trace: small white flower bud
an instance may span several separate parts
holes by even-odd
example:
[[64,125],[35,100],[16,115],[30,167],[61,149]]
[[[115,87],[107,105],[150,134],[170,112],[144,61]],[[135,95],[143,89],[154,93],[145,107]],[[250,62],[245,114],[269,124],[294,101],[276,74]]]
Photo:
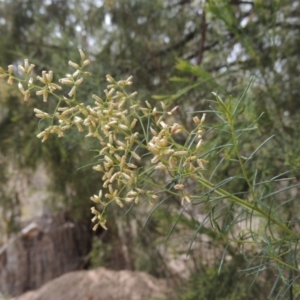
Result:
[[120,162],[120,169],[122,170],[125,166],[126,160],[126,156],[123,155]]
[[73,78],[77,77],[80,73],[80,70],[76,70],[72,75]]
[[75,116],[73,119],[74,122],[77,123],[82,123],[83,121],[83,119],[81,117]]
[[105,154],[104,159],[111,165],[113,165],[113,160],[109,157],[106,155]]
[[[99,225],[100,224],[95,224],[97,225],[93,225],[95,226],[91,229],[94,231],[96,231],[98,229]],[[103,227],[102,224],[101,226]]]
[[83,78],[79,78],[81,79],[78,79],[75,83],[77,86],[81,84],[82,83],[84,79]]
[[132,130],[134,128],[138,120],[135,118],[134,119],[131,124],[130,127]]
[[30,64],[29,68],[27,70],[27,74],[30,74],[34,68],[36,66],[34,64]]
[[115,83],[115,79],[110,75],[106,75],[106,80],[111,83]]
[[203,141],[204,140],[200,139],[196,146],[196,149],[199,149]]
[[46,83],[42,77],[38,76],[36,78],[40,81],[45,84]]
[[136,96],[137,94],[136,90],[135,92],[131,93],[129,96],[129,98],[132,98]]
[[80,69],[80,66],[77,64],[71,61],[69,61],[68,64],[72,67],[76,69]]
[[119,198],[116,198],[115,200],[116,204],[122,208],[124,206]]
[[9,85],[13,85],[13,77],[11,76],[10,75],[7,81],[7,82]]
[[170,111],[166,114],[171,115],[172,115],[174,111],[175,112],[178,108],[178,106],[175,107]]
[[53,71],[50,70],[48,73],[47,75],[46,73],[47,83],[51,83],[53,79]]
[[26,74],[26,70],[25,69],[22,65],[18,65],[18,69],[24,74]]
[[84,59],[83,66],[84,67],[90,64],[90,60],[89,59],[86,59],[85,61]]
[[32,86],[34,79],[32,78],[30,78],[28,82],[28,85],[29,87]]
[[[105,224],[106,220],[102,220],[100,223],[100,225],[103,229],[107,230],[107,228]],[[95,227],[95,226],[94,225],[94,227]]]
[[149,109],[153,109],[152,108],[151,104],[147,101],[145,101],[146,104]]
[[122,174],[123,178],[129,181],[130,179],[131,181],[131,177],[127,174],[124,172],[122,172]]
[[95,170],[101,172],[103,172],[103,169],[101,165],[97,165],[92,168]]
[[[91,213],[97,215],[98,213],[98,212],[94,206],[92,207],[91,208]],[[96,194],[95,196],[97,197]]]
[[87,58],[86,57],[82,49],[79,49],[80,56],[82,61],[83,61]]
[[48,80],[47,76],[47,72],[45,71],[46,70],[42,71],[42,78],[44,83],[47,84]]
[[18,87],[22,94],[26,93],[25,92],[25,91],[21,82],[19,82],[18,85]]
[[34,108],[34,112],[35,112],[37,117],[41,118],[45,118],[49,116],[49,114],[42,111],[36,108]]
[[164,151],[164,154],[169,155],[169,154],[173,154],[174,153],[174,149],[168,149]]
[[177,184],[173,187],[175,188],[173,189],[180,190],[184,189],[184,185],[182,184]]
[[8,68],[8,72],[11,76],[13,73],[14,66],[13,65],[9,65]]
[[189,153],[187,152],[189,151],[177,151],[172,154],[175,156],[183,156]]
[[24,59],[24,66],[26,70],[27,71],[29,67],[28,59]]
[[159,135],[158,134],[151,126],[150,129],[151,133],[155,136]]
[[160,158],[158,155],[156,155],[151,159],[151,163],[155,164],[159,162]]
[[132,168],[137,168],[137,166],[136,165],[131,163],[127,163],[127,167]]
[[204,112],[203,115],[200,121],[201,126],[205,120],[206,115]]
[[62,90],[61,86],[60,86],[55,83],[49,83],[48,87],[49,85],[49,90],[52,91],[57,90],[55,89]]
[[68,94],[69,97],[73,97],[73,96],[75,93],[76,89],[76,85],[74,85]]
[[126,201],[124,202],[131,203],[133,202],[135,198],[133,197],[126,197],[124,200]]
[[167,169],[167,167],[163,164],[160,162],[155,166],[155,169],[162,170],[166,171]]
[[184,202],[192,203],[191,202],[191,200],[189,196],[187,195],[186,195],[182,198],[182,202],[181,202],[183,206]]
[[133,157],[137,160],[140,161],[141,159],[141,157],[136,153],[132,151],[130,152]]
[[47,89],[43,89],[42,91],[43,97],[43,102],[47,102],[48,96],[48,90]]
[[26,90],[24,94],[24,101],[28,101],[30,97],[30,93],[29,90]]
[[[100,200],[98,196],[97,195],[93,195],[95,196],[90,197],[90,200],[96,203],[100,203]],[[93,214],[93,211],[92,212]]]
[[92,96],[93,100],[94,99],[98,102],[102,104],[103,102],[103,100],[98,96],[94,94]]
[[162,121],[158,124],[162,125],[160,126],[165,129],[166,128],[168,128],[168,125],[164,122]]
[[118,126],[120,129],[127,130],[129,129],[126,125],[122,124],[118,124]]

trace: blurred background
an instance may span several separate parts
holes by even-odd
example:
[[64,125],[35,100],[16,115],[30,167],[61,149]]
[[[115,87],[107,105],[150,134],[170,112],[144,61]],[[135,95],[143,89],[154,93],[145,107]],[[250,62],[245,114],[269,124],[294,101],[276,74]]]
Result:
[[[300,56],[300,2],[295,0],[258,0],[248,1],[224,0],[216,1],[194,0],[69,0],[0,0],[0,66],[5,69],[10,64],[18,65],[25,58],[36,65],[36,76],[43,70],[54,70],[55,80],[70,72],[67,61],[79,62],[79,47],[92,62],[87,70],[94,74],[79,92],[83,102],[90,101],[93,93],[101,95],[106,86],[105,75],[109,74],[118,80],[133,76],[133,90],[137,90],[140,98],[156,104],[158,98],[170,105],[181,105],[181,109],[177,116],[179,122],[189,128],[193,126],[185,112],[209,109],[209,100],[213,99],[211,92],[217,92],[224,98],[240,96],[250,81],[251,75],[255,78],[246,98],[244,113],[239,118],[239,124],[249,124],[264,112],[259,122],[259,131],[242,141],[247,149],[254,149],[272,134],[276,135],[255,162],[263,175],[277,174],[300,167],[299,119],[300,115],[300,86],[299,82]],[[9,87],[2,79],[0,86],[0,290],[4,297],[17,296],[40,287],[47,282],[70,271],[103,267],[114,270],[142,271],[167,281],[175,293],[170,299],[265,299],[273,285],[274,275],[271,270],[266,270],[257,280],[238,271],[247,266],[237,249],[228,249],[222,272],[218,274],[219,264],[225,245],[211,229],[203,227],[193,244],[188,256],[186,255],[194,235],[205,214],[189,212],[181,216],[167,243],[165,239],[181,212],[181,206],[175,201],[166,202],[155,211],[144,226],[151,210],[147,203],[139,205],[125,215],[126,210],[111,207],[108,213],[108,231],[91,232],[90,196],[99,192],[102,177],[87,166],[93,162],[93,147],[97,146],[75,131],[63,138],[51,137],[43,145],[35,135],[39,133],[38,122],[33,113],[34,106],[46,111],[52,111],[55,101],[45,103],[33,96],[27,104],[17,89]],[[217,181],[232,175],[235,170],[225,160],[215,176]],[[285,211],[291,218],[298,218],[298,205],[293,202]],[[220,155],[214,154],[209,158],[208,175],[220,160]],[[211,135],[205,146],[224,142],[216,135]],[[228,188],[236,192],[245,191],[248,186],[233,185]],[[297,188],[291,196],[298,197]],[[207,115],[209,123],[215,119]],[[296,183],[299,175],[295,172]]]

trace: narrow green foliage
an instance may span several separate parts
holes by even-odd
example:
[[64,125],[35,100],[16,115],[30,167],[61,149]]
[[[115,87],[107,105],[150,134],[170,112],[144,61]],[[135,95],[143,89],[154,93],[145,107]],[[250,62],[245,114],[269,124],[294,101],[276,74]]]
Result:
[[[274,176],[269,180],[258,167],[252,170],[253,162],[272,141],[273,135],[265,139],[257,146],[246,143],[249,135],[253,135],[258,118],[241,127],[239,121],[240,112],[244,110],[243,102],[250,87],[249,83],[239,100],[232,97],[225,101],[216,93],[210,109],[205,111],[210,115],[214,114],[219,122],[210,127],[204,125],[206,112],[195,112],[190,116],[194,126],[188,130],[184,125],[175,122],[177,114],[182,112],[179,106],[166,107],[166,102],[160,102],[160,109],[148,102],[137,99],[137,92],[127,92],[133,82],[131,76],[125,80],[116,81],[112,76],[107,75],[108,86],[103,95],[92,94],[94,104],[82,102],[77,93],[85,79],[92,75],[84,69],[91,63],[80,49],[81,64],[69,61],[69,66],[76,70],[72,73],[58,80],[59,84],[54,82],[53,72],[42,71],[42,75],[35,79],[29,76],[35,66],[26,61],[17,68],[25,75],[21,78],[14,74],[12,66],[6,71],[0,69],[1,77],[8,80],[9,85],[17,81],[19,89],[27,102],[33,92],[42,97],[44,102],[50,100],[56,102],[53,114],[34,108],[35,116],[40,118],[42,131],[36,136],[44,142],[53,134],[62,138],[71,127],[86,133],[85,137],[97,140],[100,147],[92,150],[97,153],[94,164],[87,166],[100,173],[102,185],[98,193],[89,198],[96,204],[91,209],[95,231],[100,226],[106,230],[106,213],[109,206],[114,203],[122,208],[126,205],[128,213],[136,204],[146,200],[154,207],[147,218],[146,224],[157,210],[168,201],[175,200],[181,203],[181,211],[174,220],[173,226],[166,239],[167,241],[183,217],[193,211],[203,215],[202,220],[192,225],[195,229],[188,250],[190,252],[199,234],[204,233],[224,246],[221,262],[218,269],[219,274],[225,261],[227,251],[233,253],[235,248],[242,249],[243,255],[255,257],[246,271],[257,274],[265,267],[277,268],[277,273],[283,283],[283,290],[296,283],[287,278],[287,270],[298,273],[296,248],[299,238],[293,222],[282,211],[283,206],[274,205],[275,201],[282,193],[299,186],[299,183],[279,188],[272,186],[282,176]],[[210,165],[207,160],[215,155],[221,155],[219,162],[213,167],[210,175],[205,167]],[[220,178],[219,170],[225,166],[233,171],[231,176]],[[197,87],[195,83],[172,97],[170,103],[178,97]],[[215,133],[225,143],[209,144]],[[207,145],[203,146],[203,136],[205,132]],[[67,97],[61,84],[68,88]],[[231,189],[239,185],[243,186],[241,190]],[[257,262],[257,268],[250,267]],[[291,201],[286,201],[284,205],[289,205]],[[195,73],[196,67],[189,72]],[[252,252],[254,247],[258,253]]]

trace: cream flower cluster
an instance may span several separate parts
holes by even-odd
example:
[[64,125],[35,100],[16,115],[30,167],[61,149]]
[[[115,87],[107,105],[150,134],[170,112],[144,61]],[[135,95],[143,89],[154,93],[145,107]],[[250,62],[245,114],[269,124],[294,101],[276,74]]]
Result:
[[[69,86],[68,98],[56,92],[64,89],[53,81],[53,71],[43,71],[41,76],[36,77],[38,83],[42,84],[42,86],[35,84],[33,79],[30,75],[35,67],[25,59],[24,66],[18,66],[18,70],[23,73],[25,78],[18,78],[13,75],[14,66],[10,65],[7,72],[0,68],[0,78],[8,78],[8,83],[12,84],[14,80],[18,80],[18,86],[26,102],[30,97],[31,92],[36,90],[36,95],[41,95],[46,102],[50,95],[58,101],[54,114],[49,114],[37,108],[34,109],[36,117],[48,121],[50,125],[36,136],[45,142],[51,133],[62,137],[65,131],[75,126],[79,132],[87,131],[86,138],[95,138],[99,141],[100,147],[98,159],[92,169],[102,174],[103,185],[98,194],[91,197],[92,201],[97,204],[91,208],[95,230],[100,226],[106,229],[104,213],[107,205],[114,202],[122,208],[126,203],[137,204],[141,198],[146,199],[151,203],[158,198],[157,192],[162,190],[175,196],[180,196],[183,203],[191,202],[192,196],[185,186],[185,181],[189,178],[196,178],[198,172],[202,170],[206,161],[200,158],[198,152],[202,142],[202,124],[205,118],[205,113],[201,119],[193,117],[196,127],[193,132],[188,133],[182,125],[176,123],[168,124],[168,119],[177,111],[177,106],[167,112],[163,103],[161,103],[162,109],[153,108],[149,102],[145,100],[145,108],[136,98],[137,92],[127,94],[126,88],[132,84],[132,76],[125,80],[117,81],[108,74],[106,78],[109,83],[102,98],[93,94],[94,104],[88,105],[77,101],[76,93],[78,88],[83,82],[85,76],[91,76],[83,70],[90,62],[80,49],[81,65],[70,61],[69,65],[76,71],[58,80],[61,85]],[[176,181],[171,190],[167,188],[164,182],[156,179],[156,172],[163,172]],[[188,136],[184,145],[178,143],[174,137],[183,133]],[[151,162],[150,167],[146,168],[146,161],[149,157]],[[96,208],[101,205],[101,212]],[[23,87],[27,83],[27,90]]]

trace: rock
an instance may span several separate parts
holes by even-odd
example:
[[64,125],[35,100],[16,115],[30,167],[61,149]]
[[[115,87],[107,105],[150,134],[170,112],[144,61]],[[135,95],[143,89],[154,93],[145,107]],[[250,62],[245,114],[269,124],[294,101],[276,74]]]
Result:
[[25,227],[14,237],[9,240],[8,243],[0,248],[0,292],[6,295],[17,296],[27,291],[39,288],[45,283],[67,272],[83,269],[86,263],[85,259],[89,253],[91,246],[91,233],[86,225],[70,221],[66,215],[62,214],[57,216],[37,218]]
[[162,279],[158,279],[148,274],[143,272],[123,270],[124,271],[112,271],[102,267],[94,270],[84,271],[76,271],[65,274],[49,282],[37,290],[25,293],[14,300],[66,300],[70,299],[75,300],[138,300],[161,299],[166,299],[171,295],[172,291],[168,286],[166,280]]

